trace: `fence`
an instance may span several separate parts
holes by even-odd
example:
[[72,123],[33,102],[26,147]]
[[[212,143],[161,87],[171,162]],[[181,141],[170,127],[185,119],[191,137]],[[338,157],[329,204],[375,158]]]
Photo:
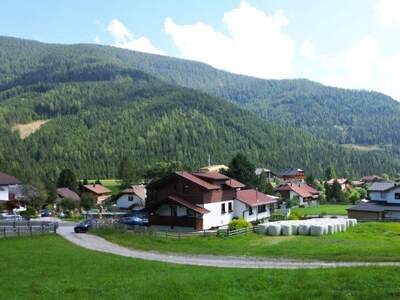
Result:
[[210,236],[229,237],[247,233],[254,232],[257,228],[257,226],[245,228],[234,230],[225,229],[213,230],[207,230],[186,232],[182,231],[167,231],[155,230],[150,227],[135,225],[132,226],[115,223],[117,222],[99,220],[95,222],[93,228],[98,229],[111,229],[120,230],[123,232],[134,234],[145,235],[156,238],[175,239],[179,239],[189,237],[204,236],[202,237]]
[[0,221],[0,237],[7,238],[5,237],[20,236],[25,236],[29,235],[31,236],[35,235],[44,234],[56,233],[58,226],[58,222],[46,222],[24,221]]

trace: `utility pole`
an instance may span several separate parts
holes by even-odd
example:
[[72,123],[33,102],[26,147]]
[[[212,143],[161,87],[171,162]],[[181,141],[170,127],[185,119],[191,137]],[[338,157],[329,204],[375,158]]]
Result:
[[256,223],[258,223],[258,187],[256,187]]

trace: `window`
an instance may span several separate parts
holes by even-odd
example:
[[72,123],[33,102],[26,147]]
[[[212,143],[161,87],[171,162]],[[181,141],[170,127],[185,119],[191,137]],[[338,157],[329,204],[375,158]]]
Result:
[[194,217],[195,215],[193,210],[189,209],[187,209],[186,213],[188,217]]
[[395,198],[396,200],[400,200],[400,193],[395,193]]
[[133,196],[128,196],[128,201],[132,202],[134,198]]
[[228,212],[232,212],[233,211],[232,202],[229,202],[228,205]]
[[249,206],[248,212],[249,210],[249,215],[253,215],[253,210],[251,206]]
[[266,205],[262,205],[258,206],[258,213],[262,213],[266,212]]
[[172,217],[176,217],[177,215],[177,208],[178,207],[174,206],[169,207],[171,208],[171,215]]
[[186,193],[189,191],[190,187],[189,185],[185,184],[183,186],[183,192]]
[[226,213],[225,207],[225,203],[222,203],[221,206],[221,213],[224,214]]

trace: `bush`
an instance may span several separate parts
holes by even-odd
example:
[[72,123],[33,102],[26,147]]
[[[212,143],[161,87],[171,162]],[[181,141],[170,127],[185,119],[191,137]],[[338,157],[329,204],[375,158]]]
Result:
[[87,193],[83,193],[81,197],[81,199],[80,204],[83,209],[87,211],[96,206],[96,202],[95,198],[92,195]]
[[285,220],[286,218],[286,217],[283,213],[279,212],[275,212],[272,214],[271,215],[269,219],[271,221],[276,221]]
[[300,212],[294,211],[293,211],[290,213],[289,220],[299,220],[304,218],[304,214],[303,216]]
[[251,227],[251,224],[244,219],[243,218],[239,218],[239,219],[232,220],[229,224],[229,230],[236,230],[238,229]]
[[75,202],[74,201],[74,200],[67,198],[63,198],[65,199],[62,199],[60,204],[62,209],[66,211],[70,211],[74,209],[76,206]]
[[27,207],[26,211],[22,211],[20,214],[21,216],[26,218],[35,217],[36,215],[36,211],[35,209],[31,207]]

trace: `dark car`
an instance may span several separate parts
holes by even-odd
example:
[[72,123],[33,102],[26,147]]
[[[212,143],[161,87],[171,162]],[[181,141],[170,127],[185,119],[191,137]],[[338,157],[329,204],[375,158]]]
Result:
[[118,222],[119,224],[132,225],[148,225],[148,219],[146,216],[140,215],[134,215],[130,216],[127,216],[120,218]]
[[80,223],[74,227],[75,234],[76,233],[86,233],[93,224],[93,220],[89,219]]

